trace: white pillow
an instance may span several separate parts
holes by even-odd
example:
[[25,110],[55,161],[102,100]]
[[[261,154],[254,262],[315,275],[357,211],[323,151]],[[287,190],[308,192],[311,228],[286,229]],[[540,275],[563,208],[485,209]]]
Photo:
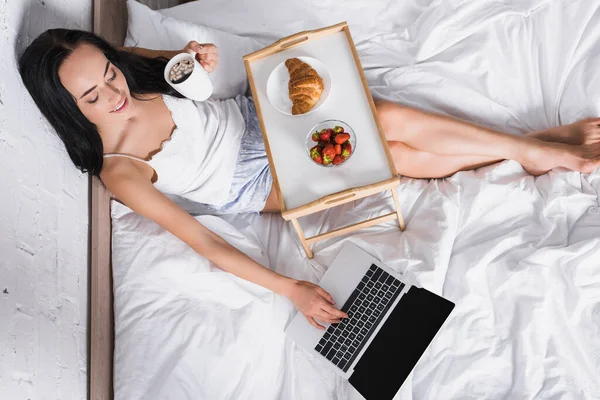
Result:
[[242,57],[263,47],[256,40],[235,35],[165,16],[134,0],[127,0],[129,17],[127,37],[124,45],[130,47],[136,46],[144,48],[166,50],[181,50],[189,41],[194,40],[200,43],[214,43],[219,49],[220,61],[216,70],[210,74],[214,87],[213,98],[222,99],[231,98],[246,92],[248,84]]

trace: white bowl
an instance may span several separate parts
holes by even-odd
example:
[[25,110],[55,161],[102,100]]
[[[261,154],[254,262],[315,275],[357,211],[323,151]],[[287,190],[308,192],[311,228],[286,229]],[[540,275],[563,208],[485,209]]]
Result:
[[[336,167],[340,167],[344,165],[352,156],[356,150],[356,146],[357,142],[355,133],[351,127],[343,121],[331,119],[323,121],[314,126],[309,132],[306,138],[305,143],[307,154],[311,161],[318,165],[328,168]],[[320,131],[324,129],[332,129],[336,126],[340,126],[344,128],[344,132],[349,134],[350,138],[349,140],[352,147],[352,151],[349,157],[341,163],[337,165],[331,164],[327,165],[321,164],[311,158],[310,151],[314,146],[318,145],[318,142],[313,141],[312,138],[313,133]]]
[[[292,102],[289,97],[289,91],[288,86],[290,78],[288,70],[284,61],[276,66],[270,74],[268,79],[266,88],[269,101],[274,108],[283,113],[288,115],[292,115]],[[324,87],[318,102],[307,112],[303,114],[298,114],[294,116],[300,116],[309,114],[317,109],[324,104],[330,94],[332,85],[331,76],[326,66],[316,59],[309,57],[302,57],[296,57],[311,66],[322,78]]]

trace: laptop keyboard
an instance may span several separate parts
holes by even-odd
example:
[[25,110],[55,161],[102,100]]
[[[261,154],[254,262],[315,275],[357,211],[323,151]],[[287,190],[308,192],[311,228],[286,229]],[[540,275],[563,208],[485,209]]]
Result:
[[348,318],[343,319],[340,323],[330,325],[315,348],[315,350],[324,356],[345,372],[349,369],[356,357],[364,346],[383,317],[400,293],[404,286],[402,282],[373,264],[366,273],[356,288],[341,309],[348,314]]

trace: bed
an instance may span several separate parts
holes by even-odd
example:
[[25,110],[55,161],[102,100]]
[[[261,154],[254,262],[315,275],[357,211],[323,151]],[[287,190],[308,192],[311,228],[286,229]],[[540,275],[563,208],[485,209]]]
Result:
[[[316,282],[344,241],[353,241],[404,275],[406,280],[445,296],[457,304],[453,313],[398,394],[397,399],[553,398],[600,399],[600,171],[586,175],[558,170],[534,179],[515,162],[508,161],[474,171],[461,172],[446,180],[402,180],[400,191],[408,228],[403,234],[390,223],[317,244],[314,261],[305,259],[292,229],[280,217],[270,215],[200,216],[201,222],[259,261],[281,273]],[[348,21],[373,96],[471,120],[515,134],[568,123],[600,114],[600,26],[600,1],[426,1],[412,2],[355,0],[339,8],[337,2],[309,1],[281,6],[277,0],[200,0],[161,11],[161,15],[250,38],[263,46],[293,32]],[[287,301],[221,272],[156,226],[111,199],[99,180],[91,179],[91,293],[90,390],[92,399],[112,398],[114,386],[116,398],[205,399],[360,399],[355,391],[283,336],[283,329],[295,312]],[[361,200],[312,216],[302,223],[308,235],[363,219],[389,206],[390,199],[383,195]],[[124,0],[95,0],[94,29],[118,45],[125,39],[127,14]],[[155,9],[175,5],[152,3]]]

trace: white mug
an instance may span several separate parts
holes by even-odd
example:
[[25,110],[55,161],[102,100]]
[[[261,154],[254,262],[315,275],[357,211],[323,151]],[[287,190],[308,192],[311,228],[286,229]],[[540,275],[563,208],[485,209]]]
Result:
[[[213,85],[207,72],[196,59],[195,55],[196,53],[190,51],[189,53],[181,53],[175,56],[168,62],[164,71],[164,78],[170,86],[187,98],[197,101],[203,101],[209,98],[213,91]],[[194,68],[189,77],[180,83],[173,83],[169,78],[169,73],[172,67],[177,63],[184,60],[192,60],[194,63]]]

